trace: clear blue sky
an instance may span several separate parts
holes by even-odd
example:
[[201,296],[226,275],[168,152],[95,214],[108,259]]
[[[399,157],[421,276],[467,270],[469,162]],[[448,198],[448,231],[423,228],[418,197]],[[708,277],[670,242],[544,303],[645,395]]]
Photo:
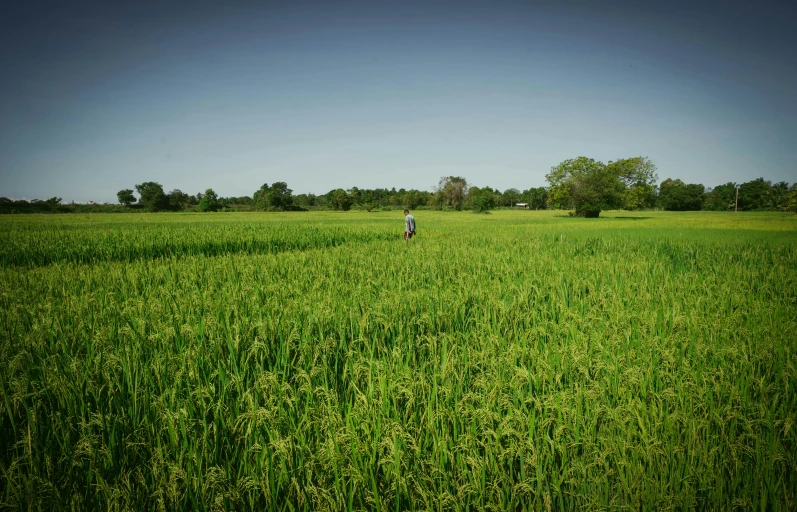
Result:
[[295,192],[323,193],[337,187],[430,189],[442,175],[462,175],[475,185],[507,189],[546,185],[544,175],[562,159],[585,155],[604,161],[643,154],[658,166],[660,180],[669,177],[711,185],[759,178],[797,182],[797,11],[786,2],[602,2],[430,2],[424,1],[302,2],[48,2],[7,0],[0,5],[0,196],[45,198],[58,195],[66,200],[116,202],[116,191],[148,180],[192,194],[210,187],[223,196],[251,195],[263,182],[286,181]]

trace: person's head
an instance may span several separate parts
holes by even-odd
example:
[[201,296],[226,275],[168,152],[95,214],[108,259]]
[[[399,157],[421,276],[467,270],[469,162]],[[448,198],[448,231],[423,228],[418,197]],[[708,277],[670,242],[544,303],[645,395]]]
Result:
[[407,209],[405,209],[403,213],[405,214],[403,215],[407,215],[409,214],[409,210]]

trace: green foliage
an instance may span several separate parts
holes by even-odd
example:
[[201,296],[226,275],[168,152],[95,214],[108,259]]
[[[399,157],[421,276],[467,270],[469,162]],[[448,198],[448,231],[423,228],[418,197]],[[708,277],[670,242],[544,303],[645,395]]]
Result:
[[602,210],[622,208],[631,209],[645,206],[652,196],[653,186],[657,178],[655,167],[649,159],[642,157],[623,159],[605,164],[583,156],[575,159],[567,160],[552,168],[546,178],[550,185],[550,198],[553,205],[559,208],[575,208],[575,215],[581,217],[598,217]]
[[743,183],[739,186],[739,209],[746,211],[753,211],[769,209],[772,207],[771,194],[770,195],[771,182],[765,181],[762,177],[749,182]]
[[191,196],[185,193],[178,189],[175,189],[168,193],[168,200],[170,209],[173,210],[178,211],[187,209],[191,202]]
[[793,183],[790,188],[786,196],[783,209],[786,211],[797,212],[797,183]]
[[275,182],[270,186],[267,184],[263,184],[260,189],[253,194],[252,202],[256,209],[264,211],[282,211],[289,210],[293,204],[292,190],[288,188],[287,183],[283,182]]
[[145,222],[133,215],[7,216],[0,219],[0,464],[3,508],[42,510],[605,510],[622,508],[649,510],[792,510],[797,495],[794,352],[797,347],[797,257],[794,214],[645,212],[645,220],[615,212],[589,224],[550,212],[498,211],[488,216],[423,211],[424,240],[408,245],[401,241],[402,222],[395,213],[150,215]]
[[785,211],[787,206],[789,193],[789,183],[782,181],[771,185],[769,192],[772,209],[778,211]]
[[352,197],[343,189],[336,189],[330,193],[329,202],[330,207],[334,210],[342,211],[346,211],[350,210],[353,203]]
[[[787,182],[772,183],[761,178],[738,185],[738,210],[745,211],[776,210],[788,210],[789,198],[789,186]],[[703,207],[707,210],[734,210],[737,206],[737,193],[735,184],[730,182],[726,184],[716,187],[708,193]]]
[[495,209],[497,203],[496,198],[496,193],[488,187],[484,188],[474,187],[469,188],[467,195],[466,204],[467,207],[477,213],[485,213],[491,210]]
[[303,208],[308,208],[316,206],[316,196],[313,194],[300,194],[293,197],[293,203],[297,206]]
[[133,190],[129,189],[123,189],[118,192],[117,196],[119,203],[126,206],[130,206],[136,202],[136,199],[133,193]]
[[495,208],[495,200],[493,196],[485,194],[480,194],[474,201],[472,210],[477,213],[486,213]]
[[530,208],[536,210],[546,209],[548,207],[549,195],[548,190],[543,187],[539,187],[535,188],[533,187],[524,191],[522,195],[523,202],[527,202]]
[[649,209],[655,207],[656,199],[655,186],[648,183],[633,183],[626,188],[622,196],[623,209],[628,210],[632,210]]
[[[426,203],[429,194],[416,190],[409,191],[405,191],[403,195],[402,206],[405,208],[413,210]],[[373,203],[368,202],[371,206],[373,209]]]
[[468,189],[468,184],[465,178],[454,176],[441,177],[436,189],[437,201],[441,208],[446,206],[456,210],[460,210],[465,206]]
[[270,209],[281,211],[289,209],[292,205],[292,190],[288,188],[287,183],[283,182],[274,182],[268,192],[268,198],[270,205]]
[[736,192],[734,183],[730,182],[723,185],[720,185],[708,191],[703,204],[703,209],[713,211],[723,211],[734,210],[735,202],[735,196]]
[[265,183],[253,194],[253,206],[258,210],[265,211],[270,208],[270,199],[269,195],[270,189],[269,184]]
[[626,188],[637,186],[651,186],[655,184],[658,178],[656,172],[656,168],[652,161],[647,158],[639,156],[615,161],[610,161],[607,166],[608,171],[617,176]]
[[213,212],[219,210],[219,200],[217,195],[213,189],[209,188],[205,192],[202,196],[198,206],[201,212]]
[[674,180],[670,179],[666,179],[659,185],[659,204],[664,210],[673,211],[678,211],[701,210],[702,208],[705,196],[705,187],[701,184],[686,184],[679,179]]
[[516,203],[523,202],[521,198],[521,193],[518,189],[514,188],[509,189],[505,190],[500,199],[500,206],[508,207],[512,207]]
[[169,209],[168,198],[160,184],[155,182],[145,182],[134,186],[139,195],[139,204],[146,208],[148,211],[155,212]]
[[553,205],[558,208],[565,209],[575,209],[576,216],[591,217],[597,217],[601,210],[617,208],[620,204],[621,195],[623,188],[621,181],[614,175],[607,171],[606,165],[593,159],[581,156],[575,159],[567,160],[552,168],[546,178],[550,186],[550,198]]

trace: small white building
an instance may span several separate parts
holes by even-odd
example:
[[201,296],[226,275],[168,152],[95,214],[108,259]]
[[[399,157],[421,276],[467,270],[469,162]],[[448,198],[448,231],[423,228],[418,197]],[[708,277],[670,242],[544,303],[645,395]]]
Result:
[[515,207],[519,208],[528,209],[529,207],[528,203],[522,202],[518,203],[515,203],[514,206]]

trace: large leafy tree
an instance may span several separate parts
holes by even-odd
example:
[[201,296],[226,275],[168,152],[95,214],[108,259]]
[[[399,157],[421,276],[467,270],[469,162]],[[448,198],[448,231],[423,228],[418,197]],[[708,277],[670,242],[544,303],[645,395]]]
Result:
[[659,203],[664,210],[673,211],[680,211],[701,210],[704,201],[705,193],[705,187],[701,184],[687,184],[678,179],[666,179],[659,185]]
[[212,188],[208,188],[202,196],[198,206],[200,211],[205,212],[211,211],[209,212],[217,211],[220,205],[218,196]]
[[274,182],[272,185],[268,193],[268,201],[270,204],[270,209],[277,210],[284,210],[290,208],[292,205],[292,191],[285,182]]
[[735,203],[735,184],[731,182],[715,187],[707,192],[703,206],[703,210],[722,211],[733,210]]
[[306,208],[310,207],[315,206],[316,198],[315,194],[299,194],[293,198],[293,203],[298,206],[302,208]]
[[169,205],[168,198],[164,192],[163,188],[159,183],[153,182],[145,182],[134,186],[139,195],[139,203],[145,207],[150,211],[158,211],[167,209]]
[[135,203],[136,199],[133,193],[133,190],[129,189],[123,189],[117,193],[117,197],[120,204],[127,206],[129,206]]
[[253,195],[252,202],[256,209],[273,211],[274,210],[284,210],[289,208],[293,203],[292,190],[288,188],[287,183],[283,182],[275,182],[270,186],[266,183],[261,186]]
[[656,168],[649,159],[642,157],[634,157],[604,164],[591,158],[582,156],[574,159],[567,160],[552,168],[546,178],[550,185],[550,200],[555,207],[574,209],[576,216],[587,217],[598,217],[601,211],[611,209],[626,207],[630,198],[639,194],[630,194],[629,190],[652,188],[656,178]]
[[623,184],[624,188],[622,195],[622,207],[627,210],[634,210],[653,207],[655,202],[655,184],[657,180],[656,168],[650,159],[640,156],[608,162],[607,170],[618,177]]
[[533,187],[522,192],[522,198],[529,204],[529,208],[537,210],[542,209],[546,209],[548,205],[549,194],[545,187]]
[[475,187],[469,187],[466,203],[468,208],[478,213],[485,213],[495,208],[496,206],[496,197],[494,191],[488,187],[483,188]]
[[517,202],[521,202],[521,193],[518,189],[514,188],[509,188],[502,193],[500,202],[501,206],[509,207],[514,206]]
[[338,188],[328,193],[329,203],[330,207],[334,210],[349,211],[353,203],[352,197],[347,192],[341,188]]
[[441,205],[451,207],[457,210],[461,210],[465,205],[468,189],[468,184],[466,179],[458,176],[450,176],[441,178],[436,189],[436,194],[439,194],[438,198]]
[[174,210],[182,210],[186,209],[190,202],[190,196],[178,189],[175,189],[169,192],[168,197],[170,208]]
[[256,209],[263,210],[267,210],[270,206],[269,199],[270,186],[265,182],[253,195],[253,204]]
[[[570,209],[575,208],[577,215],[588,217],[597,217],[602,209],[615,206],[619,201],[619,195],[622,189],[622,185],[618,179],[606,180],[607,174],[605,165],[591,158],[581,156],[577,158],[566,160],[551,169],[546,178],[550,186],[550,201],[554,207],[562,209]],[[603,185],[600,180],[608,181],[609,188]]]
[[771,183],[762,177],[740,185],[738,193],[740,210],[762,210],[771,207],[771,195],[770,193]]

